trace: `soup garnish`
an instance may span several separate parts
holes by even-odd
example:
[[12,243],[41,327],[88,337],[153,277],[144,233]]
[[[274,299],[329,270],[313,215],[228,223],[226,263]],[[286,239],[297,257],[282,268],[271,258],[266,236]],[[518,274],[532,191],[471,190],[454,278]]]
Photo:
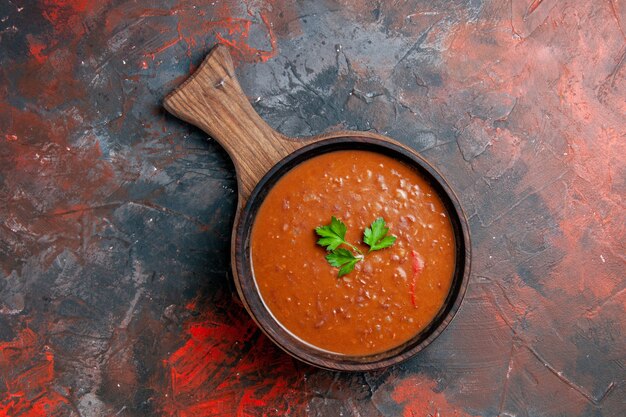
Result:
[[[326,248],[330,253],[326,255],[327,262],[334,267],[339,268],[338,277],[345,275],[352,271],[357,263],[363,260],[365,256],[357,247],[350,243],[345,241],[345,236],[347,228],[343,222],[332,215],[330,224],[325,226],[319,226],[314,230],[320,237],[316,244]],[[389,228],[387,227],[383,218],[379,217],[372,223],[370,227],[366,228],[363,235],[363,242],[370,247],[369,252],[383,249],[393,245],[397,238],[392,235],[387,235]],[[354,252],[349,251],[344,248],[337,248],[342,244],[351,248]]]

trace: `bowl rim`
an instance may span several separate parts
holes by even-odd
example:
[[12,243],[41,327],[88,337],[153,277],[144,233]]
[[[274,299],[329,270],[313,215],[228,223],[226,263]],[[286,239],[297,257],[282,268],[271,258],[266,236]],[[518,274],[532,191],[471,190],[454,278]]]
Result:
[[[468,286],[471,266],[471,243],[468,222],[458,198],[441,173],[415,151],[400,144],[374,138],[343,135],[318,141],[303,147],[286,156],[272,167],[262,178],[254,188],[239,217],[234,234],[235,241],[233,265],[244,305],[261,330],[279,347],[290,355],[308,364],[321,368],[338,371],[367,371],[387,367],[401,362],[413,356],[422,350],[444,331],[458,312]],[[438,193],[447,210],[454,229],[456,249],[456,265],[452,285],[444,303],[431,323],[408,341],[394,348],[377,354],[356,356],[334,353],[316,347],[298,338],[275,319],[260,295],[253,272],[250,245],[252,229],[258,210],[269,192],[276,182],[301,162],[322,154],[340,150],[364,150],[378,152],[407,163],[425,177]]]

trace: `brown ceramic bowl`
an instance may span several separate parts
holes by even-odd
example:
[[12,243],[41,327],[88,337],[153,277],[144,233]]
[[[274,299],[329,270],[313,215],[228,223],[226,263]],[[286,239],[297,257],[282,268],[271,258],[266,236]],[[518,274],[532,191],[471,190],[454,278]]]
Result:
[[[330,138],[307,146],[294,152],[275,165],[258,183],[243,210],[236,229],[235,254],[237,274],[239,276],[242,295],[252,315],[270,339],[289,354],[309,364],[333,370],[360,371],[381,368],[400,362],[414,355],[423,349],[435,339],[451,321],[460,306],[469,279],[470,261],[470,245],[467,222],[457,199],[442,176],[425,160],[401,147],[389,142],[371,138],[348,137]],[[309,158],[338,150],[364,150],[377,152],[390,156],[415,168],[435,189],[442,200],[449,215],[454,231],[456,250],[456,265],[450,291],[441,309],[428,326],[404,344],[382,353],[364,356],[351,356],[329,352],[318,348],[298,338],[276,321],[264,303],[255,280],[251,260],[250,244],[252,227],[257,213],[266,196],[276,182],[292,168]]]

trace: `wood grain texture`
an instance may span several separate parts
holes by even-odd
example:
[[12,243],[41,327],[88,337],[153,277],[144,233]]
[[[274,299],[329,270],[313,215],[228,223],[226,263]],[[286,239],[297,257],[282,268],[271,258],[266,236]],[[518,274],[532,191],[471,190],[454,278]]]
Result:
[[232,59],[226,46],[218,45],[213,48],[197,71],[182,85],[164,99],[164,107],[172,114],[202,129],[221,144],[229,154],[235,165],[237,173],[240,204],[244,203],[259,179],[278,161],[304,144],[285,137],[268,126],[253,109],[235,77]]

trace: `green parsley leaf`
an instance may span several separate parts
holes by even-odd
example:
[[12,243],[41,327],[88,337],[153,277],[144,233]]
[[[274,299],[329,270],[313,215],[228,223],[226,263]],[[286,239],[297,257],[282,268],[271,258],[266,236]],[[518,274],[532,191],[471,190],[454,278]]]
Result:
[[391,235],[387,235],[389,230],[383,218],[379,217],[372,223],[370,227],[365,229],[363,242],[371,247],[369,252],[386,248],[394,244],[396,240],[396,237]]
[[327,255],[326,258],[330,265],[334,267],[340,268],[338,274],[338,278],[352,271],[357,263],[363,259],[359,257],[355,257],[353,253],[343,248],[339,248],[334,250]]
[[335,250],[338,246],[345,242],[345,234],[347,229],[344,223],[340,220],[332,216],[330,225],[316,227],[315,232],[321,237],[316,243],[324,247],[329,251]]
[[[315,232],[320,238],[316,243],[323,247],[329,252],[326,256],[328,263],[334,267],[339,268],[338,277],[345,275],[352,271],[357,263],[363,260],[364,256],[360,249],[352,244],[345,241],[345,237],[347,229],[346,225],[340,220],[332,215],[330,224],[315,228]],[[369,246],[371,251],[387,248],[395,243],[396,237],[392,235],[387,235],[389,229],[386,225],[384,219],[381,217],[375,220],[364,232],[364,237],[363,242]],[[352,251],[338,247],[344,245],[350,248]]]

